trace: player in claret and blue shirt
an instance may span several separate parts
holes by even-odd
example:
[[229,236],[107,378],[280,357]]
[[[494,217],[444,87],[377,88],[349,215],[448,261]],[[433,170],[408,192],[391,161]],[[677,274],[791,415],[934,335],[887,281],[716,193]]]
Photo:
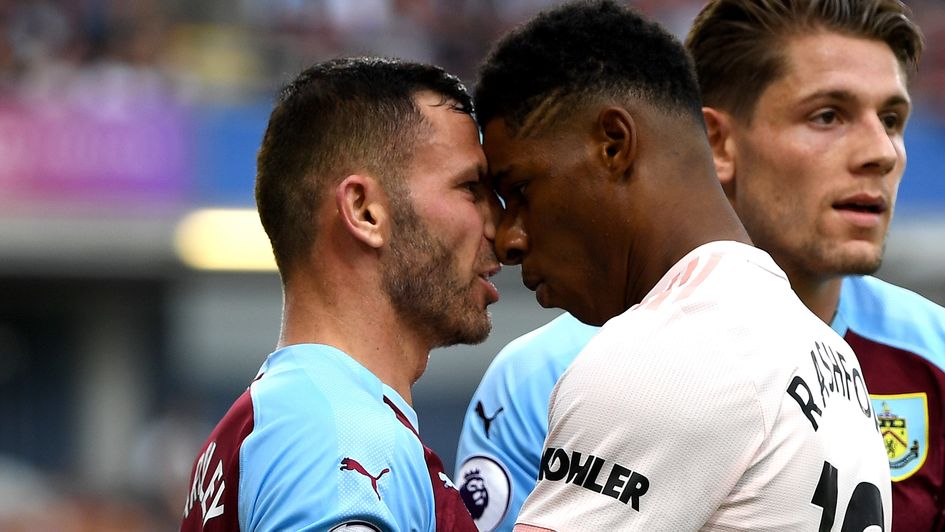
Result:
[[283,323],[277,350],[266,359],[255,379],[213,431],[197,457],[183,513],[182,531],[240,530],[475,531],[475,525],[437,456],[420,441],[417,416],[411,405],[411,386],[423,374],[432,347],[483,341],[492,326],[487,309],[499,296],[489,279],[499,268],[492,245],[497,199],[481,180],[487,170],[468,96],[459,80],[436,67],[374,57],[326,61],[305,71],[286,87],[272,114],[259,155],[256,196],[261,222],[271,241],[284,289]]
[[[910,108],[905,80],[921,49],[921,36],[900,3],[828,1],[813,11],[808,0],[773,3],[757,0],[710,1],[696,22],[686,43],[696,62],[705,106],[704,111],[719,178],[755,244],[768,251],[786,272],[802,301],[851,345],[860,361],[887,451],[893,482],[893,530],[938,530],[944,525],[942,494],[945,483],[945,387],[945,310],[917,295],[864,274],[877,270],[905,159],[902,135]],[[542,445],[547,429],[547,400],[557,379],[595,331],[567,314],[511,343],[495,358],[470,404],[459,445],[457,478],[474,478],[479,507],[469,504],[481,529],[510,530],[520,507],[538,477]],[[498,411],[486,433],[477,406],[488,414]],[[828,394],[834,365],[821,363]]]
[[941,530],[945,523],[942,495],[945,484],[945,383],[945,309],[912,292],[869,276],[850,276],[843,280],[839,303],[832,325],[853,348],[861,362],[885,443],[893,480],[894,530]]

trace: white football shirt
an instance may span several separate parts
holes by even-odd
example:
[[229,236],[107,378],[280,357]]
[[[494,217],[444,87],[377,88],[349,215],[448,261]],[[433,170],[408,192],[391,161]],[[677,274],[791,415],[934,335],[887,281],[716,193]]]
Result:
[[734,242],[711,242],[692,251],[670,270],[640,304],[607,322],[558,381],[549,403],[549,426],[537,483],[516,523],[565,532],[575,530],[739,530],[794,531],[889,530],[891,517],[890,474],[886,454],[857,359],[845,341],[804,307],[791,289],[784,273],[764,251]]

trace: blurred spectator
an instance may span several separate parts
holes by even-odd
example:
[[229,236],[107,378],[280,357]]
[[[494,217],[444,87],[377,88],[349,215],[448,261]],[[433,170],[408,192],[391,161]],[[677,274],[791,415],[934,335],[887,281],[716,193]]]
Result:
[[192,405],[200,403],[194,398],[178,398],[173,406],[164,413],[154,417],[139,433],[139,438],[131,452],[131,468],[133,489],[150,508],[153,519],[162,524],[161,528],[170,530],[179,526],[184,502],[186,498],[195,449],[199,448],[205,437],[213,428],[212,424],[195,418],[196,414]]
[[[437,62],[471,82],[480,58],[494,37],[539,10],[561,0],[207,0],[200,2],[122,1],[118,0],[24,1],[0,1],[0,91],[15,90],[33,97],[49,96],[55,89],[71,85],[75,78],[88,86],[87,78],[103,77],[105,86],[148,96],[165,90],[170,79],[186,94],[205,100],[235,101],[258,98],[268,93],[309,64],[329,57],[351,54],[377,54]],[[922,24],[928,43],[914,90],[916,99],[937,110],[945,106],[945,48],[935,45],[945,37],[945,3],[935,0],[908,1]],[[698,0],[638,0],[630,3],[659,19],[682,36],[703,2]]]
[[60,532],[155,532],[170,528],[151,517],[139,503],[126,500],[118,494],[95,494],[83,492],[76,486],[70,490],[63,487],[64,482],[56,482],[50,477],[12,458],[0,456],[0,530],[7,532],[55,531]]

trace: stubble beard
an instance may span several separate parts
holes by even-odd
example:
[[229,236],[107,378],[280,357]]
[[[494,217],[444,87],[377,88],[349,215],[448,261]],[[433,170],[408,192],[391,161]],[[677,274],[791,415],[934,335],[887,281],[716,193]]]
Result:
[[830,242],[823,240],[813,240],[808,242],[807,249],[802,252],[802,256],[807,257],[807,265],[809,270],[823,274],[840,276],[853,275],[866,275],[873,274],[880,268],[885,249],[885,236],[877,252],[871,253],[858,253],[845,250],[840,246],[833,247]]
[[879,240],[865,240],[855,241],[852,236],[840,232],[841,236],[828,236],[834,235],[824,221],[819,221],[805,239],[796,259],[806,261],[799,264],[805,265],[810,274],[835,277],[851,275],[867,275],[875,273],[881,266],[884,254],[888,232],[888,221],[883,229]]
[[453,253],[441,242],[436,239],[424,225],[408,200],[399,197],[391,199],[393,229],[389,254],[384,261],[382,275],[383,286],[395,310],[406,323],[430,339],[434,348],[461,344],[478,344],[485,340],[491,330],[491,320],[487,310],[478,308],[473,295],[474,280],[468,283],[464,282],[455,265]]
[[855,250],[847,249],[844,242],[822,236],[815,227],[809,233],[802,236],[799,242],[785,237],[777,223],[757,223],[757,216],[765,216],[760,213],[750,213],[756,221],[745,224],[752,240],[758,247],[768,252],[783,269],[803,275],[809,278],[834,278],[849,275],[866,275],[875,273],[880,267],[885,250],[886,234],[876,251]]
[[[830,206],[820,203],[807,208],[804,192],[765,193],[762,188],[746,193],[746,199],[734,204],[736,212],[754,244],[768,253],[785,272],[813,280],[829,280],[849,275],[866,275],[875,273],[880,267],[883,259],[892,211],[887,219],[879,242],[864,249],[859,246],[849,246],[852,236],[837,236],[836,231],[831,231],[823,217]],[[747,163],[744,175],[750,176],[757,170],[760,181],[758,187],[763,187],[764,179],[777,179],[783,183],[787,177],[786,170],[775,171],[771,169],[784,166],[785,161],[771,157],[773,152],[747,137],[744,144]],[[801,224],[798,228],[788,224]],[[890,208],[895,203],[894,196]]]

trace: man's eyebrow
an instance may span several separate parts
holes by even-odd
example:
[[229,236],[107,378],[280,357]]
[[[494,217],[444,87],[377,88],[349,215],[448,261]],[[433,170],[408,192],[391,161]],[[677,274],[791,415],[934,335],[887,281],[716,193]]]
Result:
[[456,171],[454,178],[462,180],[466,180],[474,177],[481,182],[487,175],[487,169],[483,164],[477,163],[472,163]]
[[[801,99],[800,103],[805,103],[819,99],[825,98],[843,102],[856,102],[860,98],[851,91],[840,89],[829,89],[814,92]],[[902,105],[912,106],[909,98],[899,94],[894,94],[883,101],[883,107]]]
[[907,97],[900,95],[895,95],[888,98],[884,101],[883,107],[890,107],[904,105],[911,109],[911,100]]
[[847,90],[837,89],[829,89],[825,90],[819,90],[807,95],[800,100],[801,104],[820,99],[828,99],[849,102],[856,101],[857,97],[851,92]]

